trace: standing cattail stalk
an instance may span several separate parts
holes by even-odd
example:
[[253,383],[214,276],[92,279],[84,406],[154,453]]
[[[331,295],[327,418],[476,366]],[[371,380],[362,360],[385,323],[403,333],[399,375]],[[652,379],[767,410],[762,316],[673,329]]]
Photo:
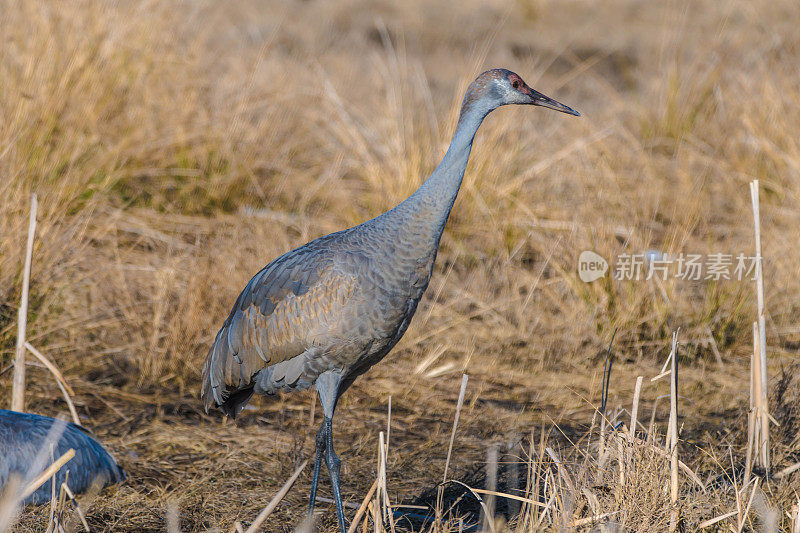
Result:
[[38,203],[36,193],[31,196],[31,205],[26,253],[23,274],[23,282],[20,307],[18,313],[18,328],[12,390],[11,410],[24,412],[25,366],[26,347],[25,349],[30,275]]

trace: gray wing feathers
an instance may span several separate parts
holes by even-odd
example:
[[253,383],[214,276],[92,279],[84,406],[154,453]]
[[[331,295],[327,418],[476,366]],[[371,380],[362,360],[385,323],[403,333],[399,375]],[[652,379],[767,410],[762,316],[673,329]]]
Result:
[[275,381],[296,382],[303,370],[306,360],[304,353],[313,347],[319,334],[334,317],[355,290],[355,278],[335,268],[332,252],[300,248],[273,261],[252,278],[240,295],[209,352],[204,368],[202,394],[206,410],[216,404],[221,405],[233,394],[241,390],[253,387],[252,377],[262,369],[272,367],[272,377]]
[[[53,455],[57,457],[65,453],[71,448],[75,450],[75,457],[56,474],[56,487],[66,480],[66,472],[69,471],[69,487],[77,493],[85,491],[97,480],[107,484],[122,481],[126,477],[113,458],[87,430],[75,425],[39,415],[0,410],[0,473],[0,487],[4,486],[10,475],[16,473],[31,480],[42,471],[50,460],[40,461],[50,457],[49,446],[54,445]],[[26,503],[41,503],[49,500],[51,495],[50,478],[39,489],[26,499]],[[63,427],[51,435],[50,431],[55,423]],[[61,433],[55,442],[47,440]]]

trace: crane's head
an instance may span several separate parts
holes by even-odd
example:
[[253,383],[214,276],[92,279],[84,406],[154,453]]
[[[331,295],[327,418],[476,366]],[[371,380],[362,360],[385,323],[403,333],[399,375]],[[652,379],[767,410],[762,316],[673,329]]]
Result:
[[506,69],[499,68],[485,71],[474,80],[467,90],[462,108],[462,116],[466,110],[475,107],[479,107],[486,113],[502,105],[516,104],[540,106],[577,116],[581,116],[577,111],[529,87],[517,74]]

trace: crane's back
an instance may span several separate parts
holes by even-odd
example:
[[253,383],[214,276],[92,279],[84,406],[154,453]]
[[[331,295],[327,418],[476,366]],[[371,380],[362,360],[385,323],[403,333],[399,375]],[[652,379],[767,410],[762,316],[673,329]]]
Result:
[[[51,462],[51,444],[53,457],[58,458],[71,448],[75,450],[75,455],[55,476],[57,490],[66,479],[69,471],[68,485],[73,492],[78,493],[85,491],[96,481],[103,485],[122,481],[125,475],[113,458],[87,430],[74,424],[39,415],[5,410],[0,410],[0,483],[0,487],[4,486],[11,476],[15,474],[23,478],[23,483],[31,480],[42,472]],[[26,503],[43,503],[49,500],[51,495],[51,478],[26,499]],[[48,439],[60,433],[60,437],[53,441]]]

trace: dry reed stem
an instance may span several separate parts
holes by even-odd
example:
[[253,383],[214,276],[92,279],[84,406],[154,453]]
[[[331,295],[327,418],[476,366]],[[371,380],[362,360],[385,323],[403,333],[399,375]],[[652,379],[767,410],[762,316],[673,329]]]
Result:
[[445,465],[442,478],[442,485],[438,486],[435,511],[436,515],[436,528],[441,528],[443,499],[444,484],[447,480],[447,476],[452,455],[452,451],[461,411],[465,397],[467,383],[469,378],[467,374],[463,374],[460,387],[453,424],[450,437]]
[[545,450],[548,455],[553,461],[556,464],[559,475],[566,483],[570,492],[573,493],[575,492],[575,487],[573,482],[569,474],[557,452],[550,447],[546,447]]
[[756,393],[757,387],[756,382],[758,381],[760,387],[758,356],[759,352],[758,347],[758,328],[755,322],[753,324],[753,349],[750,355],[749,390],[749,409],[747,415],[748,422],[747,429],[747,439],[745,463],[745,470],[743,478],[743,484],[746,485],[749,481],[751,476],[753,464],[754,446],[757,446],[757,436],[760,425],[758,422],[758,411],[756,407],[760,402],[760,394]]
[[20,501],[24,500],[32,494],[62,467],[75,456],[75,450],[71,448],[48,466],[43,472],[32,481],[28,485],[25,489],[19,496]]
[[765,416],[763,386],[763,368],[761,362],[761,348],[760,330],[758,322],[753,322],[753,378],[753,415],[755,420],[754,431],[755,453],[754,452],[755,464],[765,468],[765,443],[764,431],[765,427],[764,422]]
[[90,532],[91,531],[85,516],[85,514],[82,509],[74,494],[67,484],[65,483],[61,485],[65,491],[70,499],[73,503],[75,507],[76,512],[86,532]]
[[379,478],[378,480],[377,476],[371,487],[367,492],[352,521],[348,529],[347,533],[355,533],[357,527],[367,509],[378,486]]
[[575,520],[566,526],[569,528],[576,528],[583,527],[612,516],[619,513],[621,511],[613,511],[579,519]]
[[773,475],[772,477],[779,480],[791,474],[796,471],[800,470],[800,462],[798,462],[784,468],[778,472]]
[[712,332],[707,326],[705,330],[708,337],[708,341],[711,347],[717,363],[720,366],[724,366],[721,356]]
[[[442,483],[451,483],[456,484],[463,487],[469,491],[475,498],[478,502],[481,507],[483,515],[487,517],[490,513],[488,508],[484,500],[480,497],[478,489],[474,489],[468,485],[460,481],[451,479]],[[493,520],[488,520],[487,524],[491,533],[497,533],[494,522]]]
[[447,475],[451,459],[453,447],[461,410],[463,406],[468,378],[468,374],[463,374],[458,398],[456,408],[452,430],[448,446],[448,451],[443,476],[443,482],[447,479]]
[[531,498],[486,489],[482,489],[472,488],[472,491],[478,494],[490,495],[500,497],[517,501],[529,504],[538,507],[544,508],[545,504]]
[[18,319],[17,338],[12,390],[11,410],[24,412],[25,370],[25,346],[30,278],[38,202],[35,193],[31,197],[31,202],[29,223],[23,277],[23,282],[20,305],[18,313]]
[[640,396],[643,380],[643,376],[638,376],[636,381],[631,413],[631,420],[629,430],[629,441],[633,441],[636,433],[637,420]]
[[[55,521],[56,507],[57,503],[56,496],[56,472],[54,472],[51,478],[51,493],[50,502],[49,509],[50,507],[50,512],[47,530],[47,533],[49,533],[52,531]],[[55,459],[53,456],[53,446],[51,443],[51,462]],[[67,478],[69,473],[67,470]]]
[[392,397],[390,394],[388,398],[387,413],[387,418],[386,441],[386,456],[388,459],[388,453],[390,441],[391,431],[392,409]]
[[738,526],[738,532],[741,533],[743,529],[745,524],[755,495],[761,480],[760,478],[756,478],[747,504],[740,518]]
[[378,483],[373,504],[373,524],[375,532],[383,532],[383,522],[384,510],[385,506],[382,502],[385,488],[385,480],[383,476],[383,432],[380,432],[377,453],[377,469],[376,478]]
[[308,459],[299,466],[288,480],[284,484],[268,504],[259,514],[253,522],[248,528],[245,533],[255,533],[263,523],[270,515],[285,496],[308,463]]
[[768,388],[766,345],[764,289],[763,276],[763,262],[760,229],[759,180],[753,180],[750,184],[751,199],[753,212],[756,260],[757,323],[758,327],[758,362],[760,369],[760,391],[761,395],[759,408],[760,436],[758,451],[759,464],[768,472],[770,467],[768,404],[767,394]]
[[482,525],[481,531],[486,531],[490,528],[489,524],[494,523],[495,517],[495,496],[497,484],[498,456],[497,444],[492,444],[487,450],[487,457],[485,469],[486,471],[486,485],[488,492],[486,493],[488,497],[485,500],[485,512],[479,521]]
[[698,525],[699,528],[706,528],[711,526],[721,521],[736,515],[738,511],[732,511],[730,512],[712,519],[705,520]]
[[[678,467],[686,473],[690,479],[696,483],[704,493],[708,490],[698,475],[686,464],[680,460],[678,462]],[[663,457],[669,458],[669,453],[665,451],[648,440],[644,440],[637,437],[633,441],[640,445],[647,447],[660,456]]]
[[35,348],[27,340],[24,345],[26,349],[32,353],[53,375],[58,386],[62,393],[67,404],[74,423],[79,426],[81,425],[76,409],[72,401],[71,397],[74,393],[57,367]]
[[383,529],[383,520],[387,521],[390,526],[390,530],[394,533],[395,529],[392,512],[392,507],[389,499],[387,485],[386,465],[387,459],[387,449],[384,440],[384,433],[380,431],[378,446],[378,489],[376,492],[376,498],[375,503],[376,507],[379,511],[380,522],[376,524],[376,530],[379,531]]
[[670,499],[671,503],[670,520],[670,531],[676,531],[678,523],[678,511],[677,507],[678,495],[678,433],[677,429],[678,423],[677,403],[678,395],[678,347],[677,342],[679,330],[673,333],[672,348],[672,369],[670,393],[670,413],[669,428],[670,440],[668,445],[670,449]]
[[13,472],[6,481],[0,493],[0,531],[7,531],[13,524],[16,521],[19,510],[20,501],[18,497],[18,491],[22,481],[20,476]]
[[169,500],[166,505],[166,525],[167,533],[180,533],[180,527],[179,508],[177,504],[174,500]]

